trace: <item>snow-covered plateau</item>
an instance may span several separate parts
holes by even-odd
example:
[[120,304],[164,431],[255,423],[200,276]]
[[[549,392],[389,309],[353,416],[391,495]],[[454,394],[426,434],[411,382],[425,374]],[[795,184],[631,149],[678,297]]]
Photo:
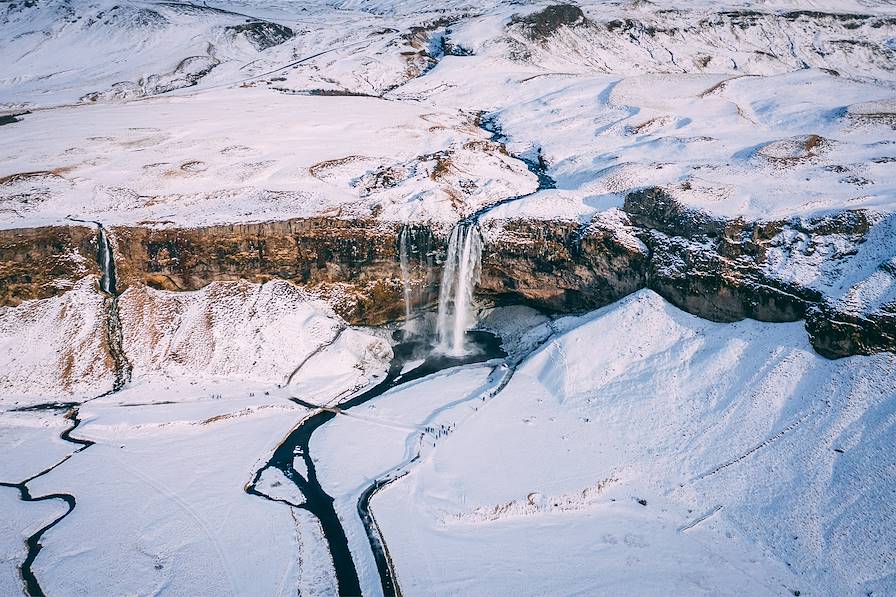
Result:
[[896,5],[886,0],[647,1],[196,0],[8,0],[0,12],[0,595],[672,595],[893,596],[896,588]]

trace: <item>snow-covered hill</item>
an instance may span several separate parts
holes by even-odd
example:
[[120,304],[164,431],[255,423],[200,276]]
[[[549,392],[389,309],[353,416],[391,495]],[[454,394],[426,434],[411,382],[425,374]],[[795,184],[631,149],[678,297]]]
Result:
[[784,0],[662,3],[643,0],[556,2],[379,0],[10,0],[0,9],[0,451],[0,593],[59,594],[392,594],[896,595],[896,461],[896,59],[896,5],[886,0]]
[[[889,497],[896,488],[893,451],[896,361],[892,354],[828,361],[814,354],[798,325],[749,323],[713,324],[681,312],[646,290],[590,315],[556,322],[557,335],[521,365],[507,387],[446,436],[421,464],[376,497],[372,505],[396,565],[403,590],[415,594],[490,594],[506,591],[522,594],[755,595],[878,595],[892,592],[896,512]],[[378,470],[391,451],[388,443],[380,448],[366,471]],[[359,433],[363,425],[343,421],[344,434]]]

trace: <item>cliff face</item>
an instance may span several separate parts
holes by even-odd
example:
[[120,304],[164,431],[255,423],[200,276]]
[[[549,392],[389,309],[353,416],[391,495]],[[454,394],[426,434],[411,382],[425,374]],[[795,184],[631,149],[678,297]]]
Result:
[[540,309],[556,312],[580,312],[606,305],[645,286],[648,261],[647,248],[624,231],[598,223],[584,227],[574,222],[552,221],[512,220],[500,223],[498,232],[485,248],[482,263],[482,277],[476,291],[483,297],[500,304],[526,303]]
[[[682,206],[662,189],[648,189],[628,194],[623,210],[598,216],[586,226],[575,222],[522,219],[483,221],[485,243],[477,295],[486,304],[525,304],[552,312],[580,312],[600,307],[642,288],[649,287],[683,310],[717,322],[748,318],[776,322],[805,319],[812,343],[821,354],[831,357],[896,350],[896,315],[892,304],[868,305],[847,300],[817,282],[828,274],[853,267],[849,263],[876,225],[864,211],[845,211],[817,219],[762,222],[720,219]],[[198,290],[215,281],[285,279],[326,299],[351,324],[377,325],[400,319],[405,315],[405,280],[416,309],[434,306],[446,248],[446,231],[356,219],[312,218],[273,222],[190,228],[117,227],[110,229],[120,289],[143,285],[173,291]],[[3,305],[61,293],[74,281],[96,271],[96,230],[80,226],[66,226],[2,232],[0,283]],[[812,276],[799,277],[788,269],[814,258]],[[843,282],[833,279],[831,288]]]
[[[685,311],[716,321],[731,321],[746,318],[776,322],[804,319],[813,345],[819,353],[832,358],[843,356],[896,350],[896,301],[858,299],[871,277],[886,278],[885,286],[894,284],[889,248],[865,249],[876,222],[863,210],[848,210],[817,218],[756,222],[720,219],[683,207],[661,189],[649,189],[628,194],[623,208],[650,251],[646,285]],[[854,271],[858,279],[850,279],[848,273]]]
[[0,305],[16,305],[26,300],[52,297],[72,288],[77,280],[91,274],[99,274],[97,255],[98,248],[96,228],[74,225],[0,230]]
[[138,227],[120,227],[113,229],[119,276],[122,286],[142,284],[165,290],[197,290],[212,282],[244,279],[253,282],[264,282],[278,277],[305,286],[331,300],[341,315],[351,322],[375,325],[399,318],[403,313],[402,288],[397,247],[397,228],[370,221],[327,218],[312,218],[253,224],[242,224],[180,229],[153,229]]
[[661,189],[649,189],[628,194],[623,208],[651,253],[647,274],[647,286],[686,311],[714,321],[733,321],[746,318],[775,322],[794,321],[805,317],[808,303],[820,300],[819,295],[797,285],[784,283],[764,273],[762,266],[768,242],[781,231],[782,223],[748,223],[741,220],[725,220],[682,207]]

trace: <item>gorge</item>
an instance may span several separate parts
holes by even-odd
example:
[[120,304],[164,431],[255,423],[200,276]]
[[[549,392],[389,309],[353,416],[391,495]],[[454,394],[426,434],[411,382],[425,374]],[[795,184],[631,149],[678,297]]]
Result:
[[293,1],[17,0],[0,6],[0,135],[0,484],[0,594],[57,595],[721,595],[886,595],[896,593],[896,455],[896,6],[877,0],[652,3],[641,0],[554,2]]

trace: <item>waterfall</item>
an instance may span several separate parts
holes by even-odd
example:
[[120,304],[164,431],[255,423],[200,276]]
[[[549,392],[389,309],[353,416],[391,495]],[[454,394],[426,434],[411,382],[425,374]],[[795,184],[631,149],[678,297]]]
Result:
[[98,227],[98,259],[101,269],[100,287],[103,292],[112,295],[116,295],[116,282],[114,258],[111,245],[105,230],[101,224],[97,223]]
[[437,331],[440,349],[449,354],[457,356],[465,354],[465,333],[471,323],[471,308],[474,289],[479,280],[481,264],[482,238],[478,223],[474,220],[461,222],[454,227],[451,234],[441,280],[437,320]]
[[124,351],[124,339],[118,302],[118,296],[114,255],[111,243],[103,226],[100,222],[96,222],[98,234],[97,260],[101,270],[100,283],[100,290],[108,295],[104,300],[108,310],[106,320],[106,337],[109,352],[114,364],[113,392],[119,391],[131,380],[132,366]]
[[399,246],[400,266],[403,285],[405,309],[404,331],[410,335],[416,332],[416,323],[413,319],[415,309],[410,266],[410,240],[411,231],[408,226],[403,226],[399,236]]
[[428,336],[430,332],[426,319],[420,312],[421,308],[430,303],[432,299],[430,292],[434,284],[432,277],[433,254],[432,249],[432,234],[428,228],[405,225],[400,230],[398,241],[398,248],[405,312],[405,320],[403,328],[407,335]]

